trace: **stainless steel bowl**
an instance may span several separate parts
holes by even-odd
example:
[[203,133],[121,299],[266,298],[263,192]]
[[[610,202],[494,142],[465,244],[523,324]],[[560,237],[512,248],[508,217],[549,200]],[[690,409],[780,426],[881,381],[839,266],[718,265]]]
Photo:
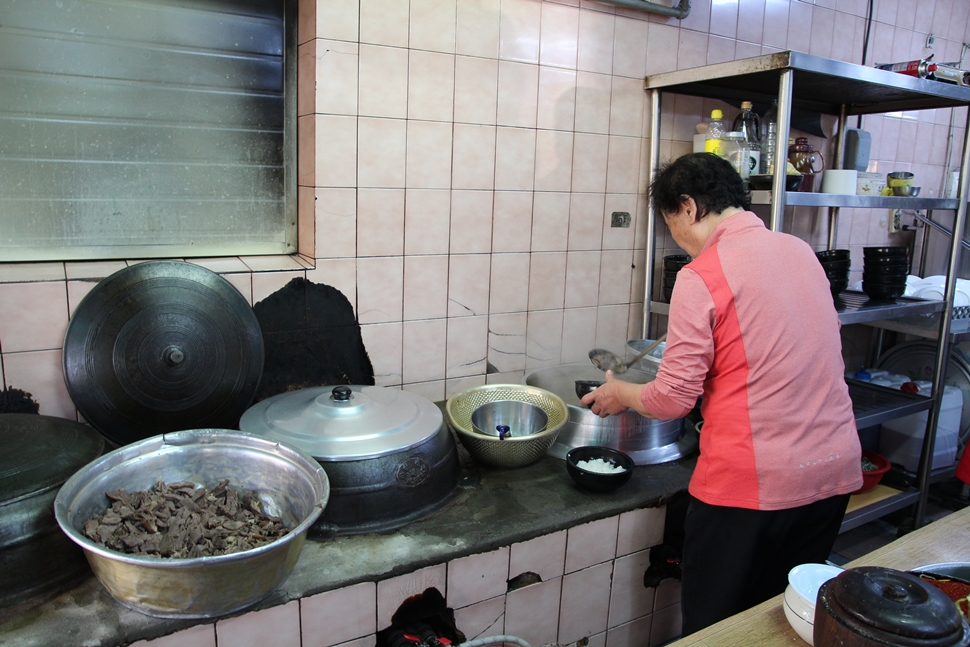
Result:
[[[575,392],[575,380],[603,379],[603,373],[587,362],[542,368],[525,376],[525,384],[547,390],[561,397],[568,407],[568,419],[556,441],[548,450],[549,455],[563,460],[570,449],[582,446],[603,446],[619,450],[629,455],[637,465],[657,464],[679,459],[694,452],[698,444],[698,436],[692,425],[684,425],[684,419],[664,420],[649,419],[629,410],[618,415],[601,418],[582,405]],[[635,370],[650,357],[646,357],[617,379],[635,383],[645,383],[655,378],[655,372]]]
[[915,197],[920,193],[921,186],[903,185],[901,186],[896,186],[892,187],[893,194],[896,196]]
[[[445,409],[450,426],[454,429],[462,444],[476,460],[495,467],[512,468],[525,466],[540,460],[555,441],[568,418],[569,412],[562,398],[543,389],[513,384],[492,384],[473,387],[453,395],[447,400]],[[540,407],[548,416],[548,423],[543,430],[528,435],[501,440],[496,436],[485,435],[474,430],[471,421],[471,414],[484,403],[501,400],[521,400]]]
[[541,431],[547,426],[548,416],[541,407],[527,402],[515,400],[498,400],[483,404],[472,412],[471,419],[473,427],[477,432],[491,436],[497,436],[501,439],[530,435]]
[[[291,572],[303,547],[307,531],[326,506],[330,491],[325,471],[312,457],[288,445],[231,430],[210,429],[178,432],[157,436],[126,446],[92,461],[64,483],[54,501],[55,518],[64,532],[82,548],[98,580],[119,603],[147,615],[166,618],[213,618],[253,605],[277,588]],[[88,539],[82,534],[83,524],[95,514],[103,514],[109,503],[104,493],[120,489],[128,491],[147,490],[156,482],[190,481],[213,488],[222,479],[230,479],[230,488],[257,491],[266,513],[280,517],[291,530],[287,535],[263,546],[234,554],[187,559],[172,559],[129,555],[113,551]]]

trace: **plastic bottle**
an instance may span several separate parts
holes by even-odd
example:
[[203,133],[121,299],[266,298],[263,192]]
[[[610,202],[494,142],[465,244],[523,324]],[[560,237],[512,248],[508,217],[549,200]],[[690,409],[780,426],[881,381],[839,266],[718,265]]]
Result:
[[774,173],[776,144],[777,140],[777,101],[766,111],[761,123],[761,135],[760,139],[762,144],[761,167],[761,173],[773,175]]
[[724,134],[721,147],[721,156],[729,162],[741,176],[743,180],[748,180],[750,173],[750,152],[747,146],[743,133],[739,131],[732,131]]
[[750,173],[756,174],[760,172],[761,146],[761,137],[760,132],[761,120],[759,116],[752,111],[753,104],[747,100],[741,103],[742,111],[734,121],[732,130],[742,133],[749,152],[748,168]]
[[723,112],[718,109],[714,109],[711,114],[711,120],[708,125],[705,142],[705,152],[713,153],[718,155],[723,156],[721,150],[724,134],[727,130],[726,125],[723,119]]

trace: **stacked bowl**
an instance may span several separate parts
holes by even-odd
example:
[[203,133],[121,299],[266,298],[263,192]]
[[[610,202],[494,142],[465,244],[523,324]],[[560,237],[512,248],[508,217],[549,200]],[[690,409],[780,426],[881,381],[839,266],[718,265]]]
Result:
[[876,300],[892,300],[902,296],[906,289],[909,269],[908,246],[892,246],[890,247],[864,247],[864,268],[862,288],[869,298]]
[[849,281],[848,277],[850,268],[850,251],[843,249],[836,249],[816,252],[816,256],[822,266],[829,281],[831,293],[833,297],[837,297],[841,292],[847,288]]
[[663,258],[663,268],[664,272],[662,285],[664,298],[666,302],[670,301],[677,274],[681,268],[692,261],[692,257],[688,255],[685,254],[681,255],[668,255]]

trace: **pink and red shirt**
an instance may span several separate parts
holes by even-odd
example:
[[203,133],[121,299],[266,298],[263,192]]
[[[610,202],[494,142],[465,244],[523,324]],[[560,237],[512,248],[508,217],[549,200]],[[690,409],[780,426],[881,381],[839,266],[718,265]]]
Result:
[[689,486],[690,494],[708,504],[762,510],[787,509],[853,491],[861,487],[861,449],[844,374],[839,323],[825,274],[809,245],[794,236],[769,231],[755,213],[742,212],[729,217],[715,228],[698,257],[679,272],[670,305],[667,344],[656,380],[644,386],[640,397],[647,411],[662,419],[682,417],[691,410],[702,393],[703,428],[700,437],[700,455]]

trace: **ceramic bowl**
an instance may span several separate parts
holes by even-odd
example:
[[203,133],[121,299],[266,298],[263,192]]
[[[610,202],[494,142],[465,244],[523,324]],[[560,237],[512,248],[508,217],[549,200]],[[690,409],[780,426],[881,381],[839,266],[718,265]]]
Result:
[[[605,493],[613,491],[620,487],[630,480],[634,466],[634,462],[630,456],[621,451],[606,447],[590,446],[572,448],[566,455],[566,465],[568,474],[581,488],[592,492]],[[620,472],[606,473],[593,472],[579,467],[578,462],[602,459],[624,469]]]
[[783,605],[786,618],[799,636],[809,644],[813,646],[813,639],[815,608],[819,588],[825,582],[841,573],[843,569],[826,564],[807,563],[799,565],[791,570],[788,577],[789,585],[785,591]]

